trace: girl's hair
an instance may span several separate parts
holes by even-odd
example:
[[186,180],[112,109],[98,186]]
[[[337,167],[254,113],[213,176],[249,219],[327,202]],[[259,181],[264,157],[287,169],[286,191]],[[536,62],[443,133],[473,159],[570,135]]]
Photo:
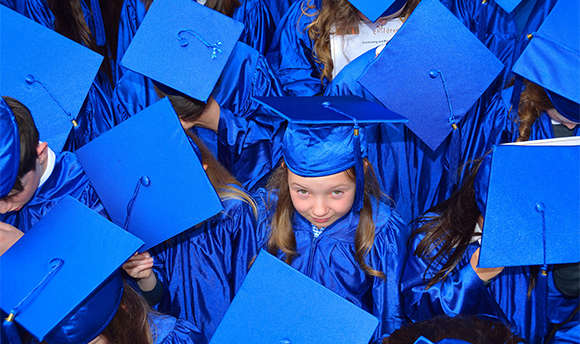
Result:
[[414,253],[419,257],[429,262],[425,274],[433,264],[441,264],[441,267],[428,282],[427,289],[446,278],[449,273],[457,266],[473,237],[476,222],[481,213],[476,203],[474,187],[474,181],[481,161],[477,161],[474,165],[469,176],[467,176],[460,189],[454,193],[450,198],[428,210],[429,213],[435,213],[439,215],[424,215],[414,221],[422,224],[414,231],[413,236],[421,234],[425,235],[418,245]]
[[[55,30],[66,37],[91,49],[106,57],[102,67],[112,82],[112,68],[110,59],[115,59],[117,44],[117,34],[122,3],[122,0],[115,0],[99,1],[106,37],[107,47],[103,48],[96,45],[95,38],[91,32],[83,13],[80,0],[47,0],[48,6],[55,18]],[[108,48],[113,56],[109,56]]]
[[[205,4],[206,7],[213,9],[229,17],[232,17],[234,12],[240,5],[239,0],[208,0]],[[150,6],[154,0],[141,0],[148,10]]]
[[[267,185],[268,190],[277,190],[278,194],[278,199],[271,223],[271,233],[267,245],[269,253],[276,254],[279,249],[286,255],[285,260],[289,265],[297,254],[296,249],[296,242],[294,232],[292,226],[292,218],[295,210],[291,200],[288,182],[288,169],[283,161],[278,168],[274,171]],[[371,199],[382,199],[383,195],[380,191],[380,187],[370,163],[365,158],[365,169],[364,200],[355,237],[355,256],[358,263],[362,270],[369,275],[382,278],[385,277],[383,272],[376,270],[366,264],[365,257],[369,252],[374,242],[375,234],[375,225],[373,219]],[[356,177],[353,167],[345,171],[350,179],[354,181]]]
[[118,309],[115,315],[103,332],[101,333],[110,343],[121,344],[151,344],[154,342],[149,323],[148,315],[151,311],[146,301],[124,281],[124,289],[121,301]]
[[[255,202],[242,188],[241,184],[214,156],[204,143],[194,134],[186,130],[187,135],[195,142],[201,153],[202,162],[207,165],[206,173],[210,181],[217,192],[221,200],[234,199],[240,200],[249,204],[252,208],[254,214],[257,218],[257,206]],[[206,107],[206,103],[200,101],[187,96],[177,95],[167,95],[155,87],[157,94],[161,97],[167,96],[179,118],[185,121],[192,122],[199,118]],[[237,187],[231,186],[236,185]]]
[[29,110],[27,107],[15,99],[6,96],[2,97],[13,113],[18,127],[20,150],[18,177],[13,188],[17,191],[23,191],[23,186],[20,180],[24,175],[30,171],[35,170],[36,166],[37,153],[37,149],[39,142],[39,134]]
[[529,139],[531,132],[531,128],[534,123],[541,115],[545,111],[553,107],[544,89],[540,86],[527,80],[524,80],[525,88],[521,93],[518,107],[519,127],[519,135],[517,141],[519,142],[526,141]]
[[[360,19],[357,9],[346,0],[323,0],[321,8],[319,11],[312,13],[307,13],[316,7],[308,0],[303,3],[302,14],[308,16],[317,16],[307,27],[309,37],[313,43],[313,53],[315,60],[323,65],[323,69],[320,77],[321,83],[325,79],[332,80],[333,64],[330,48],[330,35],[333,25],[335,26],[336,34],[351,34],[358,33],[358,26]],[[421,0],[408,0],[402,13],[401,16],[405,18],[413,11]]]

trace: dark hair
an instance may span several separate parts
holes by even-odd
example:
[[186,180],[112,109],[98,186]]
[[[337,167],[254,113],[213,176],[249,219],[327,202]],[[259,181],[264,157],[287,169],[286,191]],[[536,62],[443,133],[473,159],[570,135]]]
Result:
[[[289,264],[298,253],[296,251],[296,242],[294,232],[292,226],[292,217],[295,210],[291,200],[288,182],[288,169],[285,163],[281,163],[279,167],[274,171],[267,185],[268,191],[277,190],[278,194],[278,199],[273,217],[271,223],[271,231],[267,246],[270,253],[275,254],[280,250],[286,255],[285,262]],[[384,273],[374,269],[366,264],[365,257],[368,254],[374,243],[375,233],[375,225],[373,219],[371,199],[383,199],[383,195],[371,164],[365,158],[364,195],[363,207],[361,210],[358,225],[355,236],[355,257],[362,270],[369,275],[381,278],[385,277]],[[354,171],[354,167],[345,171],[350,179],[354,181],[356,177]]]
[[153,343],[152,333],[149,324],[148,315],[151,311],[145,300],[124,281],[124,289],[121,301],[118,309],[115,315],[101,334],[111,343],[120,344],[149,344]]
[[[208,104],[204,102],[184,95],[167,95],[167,97],[171,103],[175,111],[178,115],[181,120],[188,122],[192,122],[199,118],[205,109]],[[157,93],[162,97],[165,96],[165,93],[161,92],[156,86]]]
[[4,96],[3,98],[13,113],[17,123],[20,141],[20,159],[18,173],[18,178],[13,188],[17,191],[21,191],[23,188],[20,178],[30,171],[35,170],[37,157],[37,149],[39,141],[39,134],[30,112],[28,108],[17,100],[9,97]]
[[[206,7],[213,9],[229,17],[232,17],[235,10],[237,8],[240,6],[239,0],[208,0],[205,4]],[[148,10],[150,6],[154,0],[141,0]]]
[[462,340],[474,344],[487,344],[491,343],[498,344],[509,344],[522,343],[524,340],[513,334],[509,328],[504,324],[494,319],[482,318],[474,316],[460,316],[455,317],[439,316],[425,321],[409,324],[395,331],[388,337],[383,340],[383,344],[405,344],[414,343],[421,335],[434,342],[452,338]]

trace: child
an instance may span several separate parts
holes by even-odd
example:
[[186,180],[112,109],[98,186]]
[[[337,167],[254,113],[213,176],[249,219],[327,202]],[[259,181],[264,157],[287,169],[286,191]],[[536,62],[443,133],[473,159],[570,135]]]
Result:
[[4,111],[10,110],[10,114],[14,119],[20,139],[12,144],[19,145],[20,154],[12,156],[0,166],[3,175],[12,173],[15,165],[18,172],[13,182],[3,181],[2,189],[10,191],[1,194],[0,203],[0,222],[6,222],[16,227],[25,233],[57,202],[65,196],[72,196],[96,211],[105,215],[104,209],[96,193],[90,184],[75,156],[71,153],[64,152],[57,155],[48,146],[46,142],[39,142],[39,134],[36,128],[35,123],[29,111],[23,104],[16,100],[8,97],[3,97],[2,104]]
[[361,7],[360,12],[346,0],[301,0],[293,3],[279,25],[268,58],[279,78],[286,95],[301,96],[321,95],[326,86],[346,64],[364,52],[388,41],[401,25],[404,18],[412,12],[419,0],[384,2],[389,4],[383,6],[385,11],[380,18],[366,18],[365,14],[371,17],[366,7]]

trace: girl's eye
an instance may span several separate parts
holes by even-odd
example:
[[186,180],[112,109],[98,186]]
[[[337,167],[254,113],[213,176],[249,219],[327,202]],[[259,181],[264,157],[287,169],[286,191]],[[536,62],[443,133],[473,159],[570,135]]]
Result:
[[296,192],[300,195],[307,195],[308,193],[308,191],[304,189],[297,189]]
[[332,195],[336,197],[341,196],[345,193],[344,192],[340,190],[334,190],[333,192],[332,190]]

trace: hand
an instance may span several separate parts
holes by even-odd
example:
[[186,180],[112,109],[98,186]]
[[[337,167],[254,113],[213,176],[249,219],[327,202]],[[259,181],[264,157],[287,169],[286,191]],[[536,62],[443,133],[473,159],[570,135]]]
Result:
[[137,283],[142,291],[149,291],[153,290],[157,282],[156,277],[152,270],[153,265],[154,261],[149,252],[144,252],[140,254],[136,253],[128,260],[122,265],[123,270],[131,277],[137,280]]
[[498,275],[503,271],[504,267],[490,268],[478,268],[477,265],[479,259],[480,249],[479,247],[473,254],[470,260],[470,264],[478,276],[482,281],[487,282],[492,279]]
[[0,221],[0,257],[15,243],[25,234],[19,230],[11,225]]

